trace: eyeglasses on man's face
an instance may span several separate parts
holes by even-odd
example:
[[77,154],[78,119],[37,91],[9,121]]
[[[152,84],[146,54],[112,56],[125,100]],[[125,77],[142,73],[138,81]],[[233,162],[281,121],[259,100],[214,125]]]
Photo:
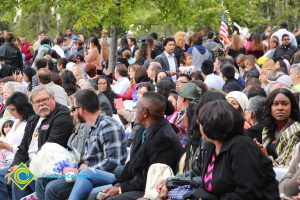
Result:
[[38,99],[40,100],[33,101],[33,105],[35,105],[35,106],[43,104],[48,103],[51,98],[52,97],[45,97],[47,98]]

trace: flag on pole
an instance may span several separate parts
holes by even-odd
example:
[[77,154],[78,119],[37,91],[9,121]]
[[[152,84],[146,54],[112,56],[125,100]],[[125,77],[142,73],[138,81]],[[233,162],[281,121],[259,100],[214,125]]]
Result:
[[229,40],[229,36],[227,23],[225,15],[223,9],[222,11],[222,17],[220,29],[220,36],[224,42],[224,45],[227,46],[228,46],[230,41]]

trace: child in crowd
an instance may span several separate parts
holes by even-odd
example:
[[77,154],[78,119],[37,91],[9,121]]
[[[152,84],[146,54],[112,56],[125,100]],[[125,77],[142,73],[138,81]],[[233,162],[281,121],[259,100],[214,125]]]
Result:
[[[8,133],[12,127],[14,122],[12,121],[14,120],[8,120],[4,122],[1,129],[0,137],[0,141],[3,141],[5,137]],[[5,154],[1,149],[0,152],[0,169],[8,167],[5,165],[5,161],[6,157]]]
[[195,67],[192,64],[192,55],[191,55],[186,52],[183,53],[182,61],[183,65],[179,67],[180,74],[181,73],[190,75],[191,73],[195,71]]
[[4,138],[10,130],[12,127],[14,122],[12,121],[14,120],[8,120],[4,122],[2,126],[0,136],[0,140]]

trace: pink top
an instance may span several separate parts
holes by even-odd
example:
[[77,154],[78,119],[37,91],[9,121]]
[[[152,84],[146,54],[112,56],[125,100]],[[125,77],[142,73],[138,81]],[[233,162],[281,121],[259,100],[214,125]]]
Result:
[[85,59],[86,64],[91,64],[95,66],[96,66],[97,69],[102,69],[101,62],[101,55],[98,50],[97,48],[92,48],[89,54],[87,56],[86,55],[84,59]]

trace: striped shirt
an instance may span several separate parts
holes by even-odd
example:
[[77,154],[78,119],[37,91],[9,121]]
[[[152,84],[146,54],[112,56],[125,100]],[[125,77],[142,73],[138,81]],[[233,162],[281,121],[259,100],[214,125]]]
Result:
[[121,164],[124,165],[127,157],[126,143],[125,132],[121,125],[113,118],[108,116],[103,113],[101,113],[97,118],[93,126],[91,126],[88,139],[85,143],[85,150],[83,158],[84,163],[88,165],[89,167],[106,171],[113,172],[116,167]]

